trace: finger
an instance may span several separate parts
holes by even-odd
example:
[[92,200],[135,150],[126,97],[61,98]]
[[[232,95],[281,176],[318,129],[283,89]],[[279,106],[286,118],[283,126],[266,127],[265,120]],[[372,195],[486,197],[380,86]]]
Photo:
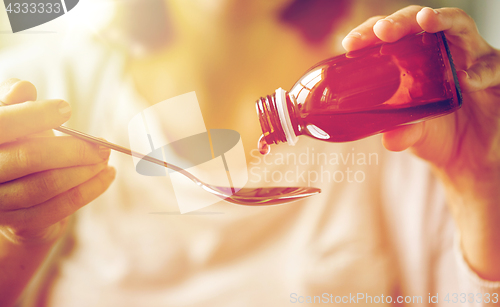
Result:
[[18,229],[21,234],[23,230],[36,229],[43,229],[52,225],[72,214],[80,208],[89,203],[103,193],[110,185],[114,179],[116,173],[113,167],[108,167],[95,176],[82,184],[67,191],[41,204],[28,208],[5,212],[0,217],[0,224]]
[[31,134],[18,138],[12,141],[16,141],[25,140],[30,138],[43,137],[51,137],[55,136],[55,134],[53,130],[51,129]]
[[[50,129],[51,130],[46,130],[41,132],[29,135],[25,137],[24,138],[44,137],[48,137],[55,136],[54,131]],[[23,138],[18,138],[18,140],[22,140]]]
[[30,101],[22,103],[0,107],[0,144],[14,140],[20,137],[50,129],[59,126],[68,120],[71,113],[71,109],[68,103],[62,100],[46,100],[42,101]]
[[[27,81],[12,78],[7,80],[6,80],[0,84],[0,106],[15,104],[24,102],[29,101],[35,101],[37,97],[37,91],[35,86],[31,83]],[[33,134],[25,137],[53,136],[54,134],[52,130],[48,130]]]
[[33,138],[13,143],[4,144],[1,148],[0,153],[0,182],[7,182],[31,174],[52,169],[95,164],[107,160],[110,154],[109,148],[96,145],[78,139],[73,137],[47,137],[45,138]]
[[31,134],[30,134],[23,137],[17,138],[16,141],[23,140],[31,138],[42,137],[51,137],[55,136],[55,134],[53,130],[51,129],[40,132]]
[[377,37],[376,37],[373,31],[373,27],[377,21],[384,18],[386,16],[375,16],[370,18],[360,25],[352,30],[347,36],[343,39],[342,44],[345,50],[349,52],[350,51],[357,50],[373,44],[381,40]]
[[500,52],[496,52],[481,58],[465,71],[458,71],[457,75],[461,88],[463,92],[473,92],[482,90],[500,85]]
[[417,5],[411,5],[400,10],[390,15],[385,18],[380,20],[373,26],[373,30],[376,36],[381,40],[385,42],[392,42],[396,41],[405,36],[409,34],[421,32],[422,28],[417,22],[416,17],[417,13],[423,8]]
[[4,81],[0,85],[0,104],[9,105],[20,103],[27,101],[33,101],[37,99],[37,94],[36,87],[31,83],[27,81],[13,78]]
[[385,148],[391,151],[402,151],[412,146],[422,137],[424,129],[424,123],[420,123],[416,124],[403,126],[391,131],[384,133],[382,141]]
[[446,8],[434,9],[426,7],[417,12],[416,19],[424,31],[433,33],[441,31],[446,31],[446,34],[450,35],[461,36],[469,34],[472,32],[477,33],[477,28],[473,19],[466,13],[462,10],[457,8]]
[[64,192],[85,182],[95,176],[106,167],[107,161],[92,165],[73,167],[59,169],[55,169],[37,173],[23,177],[17,180],[11,181],[0,185],[0,210],[5,211],[14,210],[31,207],[44,202]]
[[452,41],[460,40],[462,45],[478,57],[482,56],[486,52],[490,52],[491,48],[479,34],[474,20],[466,13],[462,10],[457,8],[442,8],[438,9],[424,8],[417,13],[416,18],[419,25],[427,32],[433,33],[441,31],[444,31],[448,38]]

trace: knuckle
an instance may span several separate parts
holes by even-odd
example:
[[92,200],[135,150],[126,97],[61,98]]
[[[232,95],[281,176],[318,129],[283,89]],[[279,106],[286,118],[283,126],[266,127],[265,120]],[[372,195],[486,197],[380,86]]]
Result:
[[82,161],[86,160],[90,153],[88,147],[88,145],[84,142],[78,140],[77,143],[77,154],[80,161]]
[[85,205],[85,199],[79,187],[75,187],[67,192],[67,204],[69,208],[78,208],[84,205]]
[[16,164],[21,168],[34,169],[38,168],[42,165],[43,161],[43,154],[39,149],[33,146],[26,144],[15,149],[15,156]]
[[369,18],[365,21],[365,24],[369,24],[374,23],[379,20],[382,19],[386,18],[388,16],[384,15],[375,15],[377,16],[373,16]]
[[50,191],[55,191],[59,190],[62,185],[62,183],[60,177],[53,171],[47,171],[41,178],[38,184],[38,188],[36,190],[45,192]]
[[418,11],[422,9],[424,7],[420,5],[412,4],[414,5],[410,5],[405,8],[407,10],[414,11]]
[[470,32],[475,32],[479,31],[477,29],[475,20],[469,15],[465,12],[463,12],[465,18],[468,25],[470,25],[467,27],[473,31]]
[[462,9],[458,8],[451,8],[452,15],[456,16],[457,18],[465,20],[467,24],[475,24],[475,22],[471,16],[466,12]]
[[462,9],[458,8],[451,8],[452,12],[456,14],[457,15],[464,16],[462,17],[468,16],[466,17],[470,16]]
[[484,64],[486,72],[487,72],[488,76],[490,76],[492,80],[493,78],[493,77],[498,69],[497,64],[492,61],[486,61]]

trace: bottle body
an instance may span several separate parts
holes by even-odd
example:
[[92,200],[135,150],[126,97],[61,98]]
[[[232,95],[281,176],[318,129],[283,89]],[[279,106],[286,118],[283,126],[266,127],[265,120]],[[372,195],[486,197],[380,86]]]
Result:
[[279,89],[274,95],[261,98],[257,103],[257,109],[265,141],[269,144],[283,142],[293,145],[301,134],[321,140],[333,142],[353,141],[395,128],[399,126],[426,120],[453,112],[461,106],[461,95],[455,71],[444,33],[422,33],[408,36],[396,42],[380,44],[322,61],[308,70],[288,92]]

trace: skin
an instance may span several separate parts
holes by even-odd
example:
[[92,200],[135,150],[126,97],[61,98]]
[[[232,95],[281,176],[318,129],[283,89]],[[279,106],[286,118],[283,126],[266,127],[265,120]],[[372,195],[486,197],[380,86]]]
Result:
[[[454,114],[427,122],[398,129],[385,134],[383,140],[387,149],[397,151],[409,148],[418,156],[429,161],[446,186],[450,207],[461,233],[462,245],[466,258],[479,275],[487,279],[500,280],[500,268],[494,259],[500,259],[500,217],[498,201],[499,171],[499,85],[500,81],[499,52],[490,47],[478,34],[473,21],[462,11],[455,9],[438,9],[436,14],[430,9],[412,6],[387,17],[381,16],[371,18],[353,30],[342,42],[346,50],[355,50],[379,41],[394,41],[406,35],[424,30],[431,32],[445,30],[459,73],[459,79],[464,95],[463,108]],[[114,179],[115,170],[107,166],[109,151],[100,151],[97,147],[69,137],[54,137],[50,129],[60,125],[69,119],[70,114],[59,115],[60,100],[36,101],[36,89],[29,82],[10,79],[0,85],[0,100],[5,105],[0,108],[0,265],[0,306],[12,305],[55,242],[63,235],[68,216],[104,192]],[[182,64],[199,58],[195,52],[205,55],[219,51],[192,47],[191,39],[198,44],[203,40],[221,39],[217,46],[227,47],[231,54],[240,54],[247,57],[247,61],[236,62],[221,61],[216,70],[236,81],[249,72],[257,72],[247,77],[262,85],[267,83],[254,65],[270,58],[264,66],[277,64],[275,71],[289,67],[289,60],[267,56],[254,57],[255,51],[251,46],[225,45],[226,34],[216,37],[182,33],[183,39],[171,48],[168,54],[155,55],[133,63],[132,70],[139,92],[153,103],[195,89],[199,95],[200,102],[207,101],[205,120],[209,128],[230,127],[243,132],[256,123],[253,118],[246,116],[223,116],[209,112],[214,102],[221,103],[217,85],[225,85],[220,91],[227,93],[226,102],[240,101],[239,91],[255,98],[254,92],[245,88],[234,87],[234,93],[227,90],[232,88],[226,82],[210,83],[195,74],[201,70],[212,80],[212,68],[195,62],[192,66]],[[317,52],[315,62],[332,55],[301,46],[293,33],[278,29],[281,45],[297,58]],[[164,88],[156,85],[172,82],[166,75],[164,83],[154,83],[149,80],[163,80],[160,73],[175,70],[193,72],[175,80],[178,93],[158,92]],[[232,103],[224,106],[227,114],[254,114],[253,104]],[[222,22],[230,22],[217,15],[209,25],[223,29],[232,29]],[[245,129],[221,123],[221,118],[231,118],[243,125]],[[172,4],[176,19],[184,16],[180,1],[178,5]],[[243,64],[251,68],[241,68],[242,76],[234,76],[232,67]],[[290,73],[290,82],[307,67],[298,67],[296,73]],[[229,11],[240,8],[245,12],[253,10],[236,6],[223,7]],[[250,25],[244,29],[250,34],[260,33]],[[248,110],[234,109],[236,105],[244,105]],[[253,135],[242,139],[256,140],[259,135]],[[184,27],[198,32],[202,27]],[[176,60],[170,64],[164,57]],[[157,69],[162,62],[166,69]],[[191,17],[196,19],[196,14],[186,14]],[[255,146],[254,141],[245,148]],[[229,62],[228,67],[219,66]]]
[[[0,132],[0,204],[0,306],[10,306],[16,300],[57,239],[62,236],[69,216],[104,192],[111,183],[115,175],[114,169],[107,166],[110,150],[101,150],[95,146],[72,137],[55,137],[51,129],[64,123],[71,115],[69,104],[61,100],[46,100],[36,101],[36,89],[31,83],[14,79],[10,79],[0,84]],[[65,112],[61,114],[60,109]]]
[[401,151],[409,148],[417,156],[428,161],[444,184],[447,194],[448,203],[461,235],[461,245],[466,259],[472,268],[482,277],[489,280],[500,280],[500,202],[500,101],[500,51],[493,48],[480,36],[473,20],[463,10],[452,8],[433,9],[417,6],[409,6],[391,15],[373,17],[354,29],[343,41],[344,48],[348,51],[355,50],[372,44],[378,41],[393,42],[406,35],[423,31],[432,32],[444,31],[450,46],[463,95],[463,107],[451,115],[394,130],[384,134],[383,143],[388,150]]

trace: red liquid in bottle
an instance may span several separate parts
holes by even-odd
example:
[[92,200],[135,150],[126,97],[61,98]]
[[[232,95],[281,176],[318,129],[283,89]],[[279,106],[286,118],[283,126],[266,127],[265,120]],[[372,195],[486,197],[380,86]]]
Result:
[[313,67],[287,92],[280,89],[273,95],[268,96],[257,101],[257,109],[263,133],[263,137],[267,144],[287,142],[293,145],[301,134],[321,140],[333,142],[341,142],[352,141],[393,129],[399,126],[429,119],[451,113],[461,106],[461,96],[456,74],[443,32],[433,34],[423,32],[416,35],[408,36],[394,43],[380,44],[332,58],[319,63]]

